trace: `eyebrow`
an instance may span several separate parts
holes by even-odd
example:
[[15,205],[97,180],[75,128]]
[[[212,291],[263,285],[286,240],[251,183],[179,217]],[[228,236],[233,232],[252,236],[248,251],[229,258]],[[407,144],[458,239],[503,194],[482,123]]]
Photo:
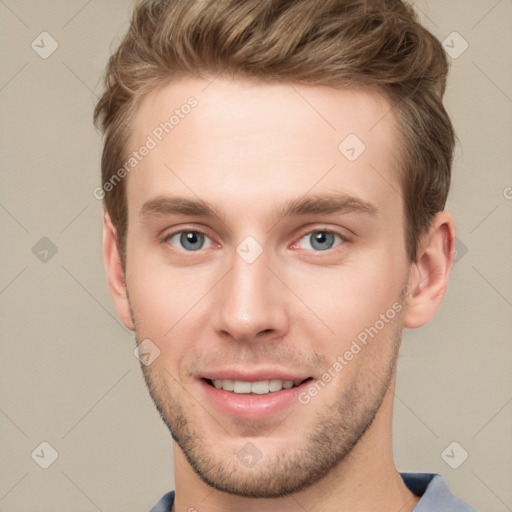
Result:
[[305,197],[301,197],[287,201],[282,205],[274,209],[274,214],[279,218],[297,215],[315,214],[358,213],[367,214],[371,216],[378,216],[378,208],[372,203],[351,195],[345,194],[333,194],[331,195],[323,195],[319,196],[315,195]]
[[[272,209],[273,216],[279,219],[292,216],[319,214],[343,214],[352,213],[365,214],[375,218],[379,212],[375,204],[352,195],[344,194],[331,194],[329,195],[313,195],[291,199]],[[208,217],[217,217],[224,222],[224,217],[214,206],[203,200],[176,196],[160,196],[145,202],[140,211],[142,217],[155,217],[171,215],[178,215]]]

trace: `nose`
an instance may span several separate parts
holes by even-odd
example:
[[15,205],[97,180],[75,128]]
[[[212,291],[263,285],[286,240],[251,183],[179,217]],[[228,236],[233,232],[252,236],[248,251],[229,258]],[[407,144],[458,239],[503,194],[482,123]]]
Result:
[[282,337],[288,329],[288,305],[284,287],[267,266],[269,262],[265,252],[250,264],[237,254],[234,254],[232,267],[230,271],[215,290],[214,309],[214,326],[218,335],[228,337],[240,342],[254,342]]

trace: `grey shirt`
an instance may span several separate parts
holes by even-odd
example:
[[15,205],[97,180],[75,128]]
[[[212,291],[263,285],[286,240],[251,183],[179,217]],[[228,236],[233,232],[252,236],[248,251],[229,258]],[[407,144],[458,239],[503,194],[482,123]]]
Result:
[[[476,512],[475,509],[453,495],[448,488],[443,478],[440,474],[425,473],[400,473],[405,484],[412,492],[421,498],[412,512]],[[162,496],[161,500],[148,512],[169,512],[174,500],[174,490]]]

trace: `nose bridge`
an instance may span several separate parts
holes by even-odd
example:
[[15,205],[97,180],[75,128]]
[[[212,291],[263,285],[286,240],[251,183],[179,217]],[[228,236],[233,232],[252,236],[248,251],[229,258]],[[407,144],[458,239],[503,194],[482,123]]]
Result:
[[248,247],[241,243],[233,257],[231,270],[223,281],[216,302],[217,306],[217,330],[228,333],[237,340],[252,340],[264,332],[275,336],[283,333],[286,327],[286,310],[285,299],[273,279],[273,275],[267,267],[269,263],[268,255],[261,253],[254,257],[254,251],[251,258],[246,257],[243,249]]

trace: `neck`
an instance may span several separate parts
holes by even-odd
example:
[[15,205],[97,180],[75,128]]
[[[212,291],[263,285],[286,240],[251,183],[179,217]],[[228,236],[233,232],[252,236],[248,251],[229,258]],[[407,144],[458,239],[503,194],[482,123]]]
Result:
[[312,512],[366,512],[370,511],[389,512],[411,512],[419,500],[405,485],[394,464],[391,437],[391,423],[394,381],[388,389],[375,419],[344,460],[320,481],[301,491],[285,497],[277,498],[245,498],[218,491],[205,484],[193,471],[180,448],[174,444],[174,463],[176,490],[176,496],[173,512],[191,512],[195,510],[203,512],[237,512],[241,510],[249,512],[293,512],[302,509]]

